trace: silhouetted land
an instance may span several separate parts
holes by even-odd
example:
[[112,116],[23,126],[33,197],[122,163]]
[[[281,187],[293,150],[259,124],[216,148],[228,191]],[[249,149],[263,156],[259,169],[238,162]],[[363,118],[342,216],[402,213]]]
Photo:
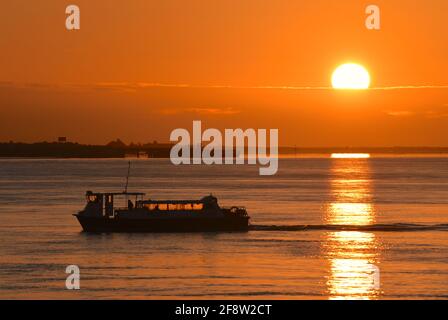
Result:
[[[168,158],[170,154],[170,150],[173,144],[163,143],[134,144],[126,145],[118,139],[106,145],[85,145],[71,142],[63,143],[52,142],[22,143],[13,142],[5,143],[0,143],[0,157],[19,157],[42,158],[122,158],[128,156],[135,156],[139,153],[154,158]],[[448,154],[448,147],[386,147],[382,148],[356,147],[336,147],[320,148],[280,147],[279,153],[285,155],[345,153],[397,154]]]
[[122,158],[128,155],[135,155],[146,152],[149,157],[160,158],[169,157],[169,153],[172,146],[171,144],[160,144],[156,143],[141,145],[126,145],[118,140],[105,145],[86,145],[68,142],[66,143],[48,142],[29,143],[17,143],[13,142],[5,143],[0,143],[0,157],[19,157],[62,158]]

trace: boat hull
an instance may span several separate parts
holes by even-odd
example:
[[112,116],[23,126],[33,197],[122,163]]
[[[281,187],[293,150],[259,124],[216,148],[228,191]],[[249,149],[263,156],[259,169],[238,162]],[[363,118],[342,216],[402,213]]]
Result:
[[162,219],[158,218],[148,219],[133,219],[116,217],[111,219],[106,217],[91,217],[75,214],[84,231],[87,232],[104,233],[115,232],[122,232],[131,233],[135,232],[158,233],[183,232],[246,232],[249,228],[249,217],[235,216],[214,217],[194,218],[178,218]]

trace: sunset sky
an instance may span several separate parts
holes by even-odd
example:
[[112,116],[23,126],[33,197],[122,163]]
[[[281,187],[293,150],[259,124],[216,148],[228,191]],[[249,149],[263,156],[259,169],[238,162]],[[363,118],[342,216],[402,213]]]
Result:
[[[16,0],[1,3],[0,13],[0,141],[53,141],[58,136],[67,136],[70,140],[85,143],[105,143],[117,138],[129,142],[168,141],[170,133],[175,128],[191,128],[193,120],[202,120],[205,127],[228,128],[279,128],[279,145],[317,146],[448,146],[448,0],[342,1],[318,0],[297,1],[291,0],[127,0],[74,0],[70,1],[50,0],[35,1]],[[358,91],[331,89],[331,75],[338,66],[347,62],[358,62],[370,72],[371,89]],[[68,31],[65,27],[65,6],[76,3],[81,9],[81,31]],[[365,28],[365,9],[368,4],[377,4],[381,10],[381,31],[371,31]]]

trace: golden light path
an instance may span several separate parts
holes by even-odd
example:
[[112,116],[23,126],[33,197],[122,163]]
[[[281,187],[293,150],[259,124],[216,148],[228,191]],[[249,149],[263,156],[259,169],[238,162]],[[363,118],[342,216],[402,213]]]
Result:
[[[323,248],[330,265],[327,283],[329,299],[376,299],[380,293],[379,282],[378,253],[379,242],[374,233],[357,231],[334,231],[326,233]],[[333,162],[331,172],[331,195],[333,199],[327,206],[325,220],[326,224],[334,225],[359,226],[375,224],[375,211],[372,201],[369,163],[366,159],[358,158],[350,160]]]
[[331,158],[336,159],[366,159],[371,157],[369,153],[333,153],[332,155],[331,153]]

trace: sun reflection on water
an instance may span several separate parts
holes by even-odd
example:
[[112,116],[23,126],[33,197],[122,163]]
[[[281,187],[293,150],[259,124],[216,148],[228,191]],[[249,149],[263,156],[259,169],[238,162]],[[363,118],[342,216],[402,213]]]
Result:
[[[337,231],[326,233],[323,246],[324,252],[329,262],[329,274],[327,282],[328,293],[330,299],[376,299],[380,293],[379,285],[378,252],[379,243],[374,233],[354,231]],[[331,194],[332,200],[326,207],[326,213],[325,220],[328,225],[357,226],[375,224],[375,210],[373,204],[369,160],[365,159],[353,159],[351,160],[334,160],[332,165]]]

